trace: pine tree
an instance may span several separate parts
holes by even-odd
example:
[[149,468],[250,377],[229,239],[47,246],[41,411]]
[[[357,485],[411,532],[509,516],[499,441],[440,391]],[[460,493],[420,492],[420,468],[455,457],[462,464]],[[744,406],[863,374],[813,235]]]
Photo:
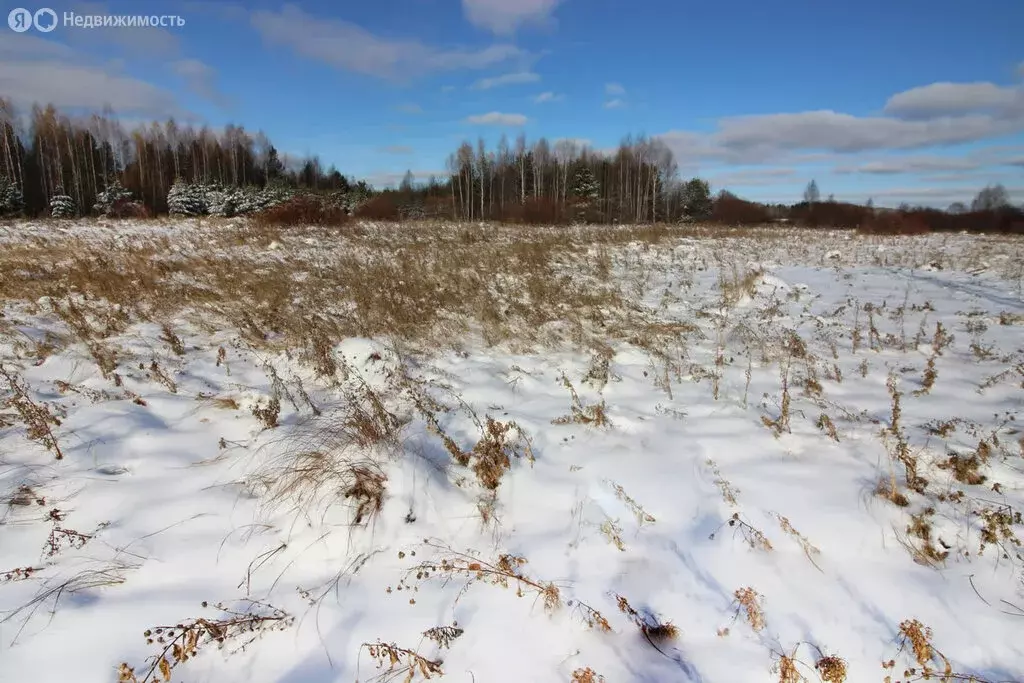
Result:
[[705,180],[695,177],[685,183],[682,190],[683,209],[686,216],[694,220],[706,220],[711,216],[713,205],[709,183]]
[[241,213],[240,208],[246,205],[247,193],[240,188],[230,188],[208,187],[205,193],[205,201],[208,212],[211,216],[232,217]]
[[77,216],[78,212],[78,208],[74,199],[70,196],[64,193],[63,189],[59,187],[58,193],[53,196],[50,201],[50,209],[52,218],[73,218]]
[[575,210],[576,217],[581,218],[586,221],[592,219],[600,194],[600,186],[589,166],[579,163],[573,178],[572,187],[573,203]]
[[132,198],[132,193],[127,189],[123,187],[118,179],[114,179],[108,182],[106,189],[98,194],[96,200],[93,210],[101,216],[108,216],[115,213],[125,205],[131,202]]
[[22,193],[19,187],[11,181],[5,177],[0,176],[0,216],[11,216],[21,214],[24,208],[24,203]]
[[168,212],[173,215],[188,216],[199,216],[207,213],[207,190],[202,186],[185,183],[179,179],[171,186],[167,196]]

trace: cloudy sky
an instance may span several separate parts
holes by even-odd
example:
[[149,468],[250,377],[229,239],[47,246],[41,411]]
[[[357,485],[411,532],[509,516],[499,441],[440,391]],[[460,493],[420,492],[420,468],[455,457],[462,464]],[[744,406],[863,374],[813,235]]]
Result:
[[38,100],[77,112],[109,106],[128,122],[170,117],[218,126],[230,122],[265,131],[282,151],[295,155],[315,153],[344,172],[384,184],[410,169],[421,178],[443,171],[445,158],[461,140],[483,138],[492,146],[501,135],[580,139],[599,149],[613,148],[626,133],[660,136],[676,151],[682,173],[710,178],[712,184],[758,200],[795,202],[809,179],[816,179],[824,195],[887,206],[907,202],[943,206],[969,197],[987,183],[1003,182],[1017,203],[1024,200],[1024,3],[1017,0],[862,0],[858,2],[731,0],[688,2],[677,0],[403,0],[228,3],[151,0],[95,3],[50,1],[57,14],[164,14],[184,17],[184,27],[87,29],[61,25],[50,33],[0,31],[0,94],[25,107]]

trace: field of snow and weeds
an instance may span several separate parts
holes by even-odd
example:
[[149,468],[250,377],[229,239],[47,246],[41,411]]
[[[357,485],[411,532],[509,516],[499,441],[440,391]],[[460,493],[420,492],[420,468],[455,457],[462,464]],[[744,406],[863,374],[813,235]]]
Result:
[[315,683],[438,678],[470,682],[652,682],[1019,680],[1024,674],[1024,523],[1024,240],[978,236],[865,237],[842,232],[687,230],[651,227],[546,229],[468,224],[261,230],[240,222],[12,223],[0,232],[0,681],[147,681]]

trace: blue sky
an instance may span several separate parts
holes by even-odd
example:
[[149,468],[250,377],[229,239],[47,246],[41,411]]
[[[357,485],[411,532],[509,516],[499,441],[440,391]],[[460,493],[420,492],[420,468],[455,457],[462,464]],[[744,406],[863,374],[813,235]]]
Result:
[[0,94],[24,105],[35,99],[78,111],[109,104],[128,122],[170,116],[218,127],[230,122],[265,131],[281,151],[292,155],[319,154],[324,163],[382,186],[410,169],[421,179],[443,171],[445,159],[463,139],[497,142],[500,135],[580,139],[597,149],[612,148],[628,133],[661,137],[675,150],[682,174],[708,177],[713,185],[758,200],[796,202],[808,180],[815,177],[824,195],[891,206],[904,201],[942,206],[971,196],[986,183],[1003,182],[1016,202],[1024,201],[1024,7],[1015,0],[899,0],[826,3],[807,0],[694,2],[669,0],[419,0],[255,2],[250,3],[155,1],[60,4],[48,3],[58,14],[173,14],[185,18],[184,27],[87,29],[60,25],[51,33],[0,31]]

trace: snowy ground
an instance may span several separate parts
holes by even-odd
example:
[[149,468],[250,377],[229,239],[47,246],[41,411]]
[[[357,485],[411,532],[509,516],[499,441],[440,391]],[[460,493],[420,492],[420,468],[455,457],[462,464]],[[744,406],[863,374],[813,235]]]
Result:
[[631,681],[753,682],[918,680],[930,668],[994,682],[1024,677],[1024,562],[1019,545],[1024,507],[1024,241],[962,235],[885,238],[801,231],[677,232],[646,228],[549,230],[480,226],[358,226],[340,235],[311,230],[266,231],[231,222],[105,223],[0,225],[0,654],[2,681],[125,680],[310,683],[437,678],[466,682]]

